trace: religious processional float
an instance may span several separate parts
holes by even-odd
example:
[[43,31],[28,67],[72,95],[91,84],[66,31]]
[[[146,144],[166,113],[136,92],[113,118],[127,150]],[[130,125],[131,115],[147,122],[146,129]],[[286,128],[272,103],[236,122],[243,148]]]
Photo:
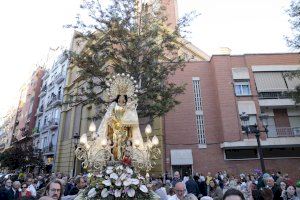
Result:
[[[90,185],[75,199],[86,199],[90,200],[99,199],[153,199],[153,194],[147,185],[149,182],[149,170],[156,164],[155,161],[160,156],[160,151],[157,146],[159,142],[158,137],[148,138],[152,131],[151,125],[147,125],[145,132],[147,141],[143,141],[139,126],[139,121],[137,113],[137,100],[138,86],[134,78],[127,74],[116,74],[109,79],[107,83],[108,89],[104,92],[103,99],[113,102],[108,107],[97,131],[89,137],[84,133],[80,138],[80,143],[75,152],[77,158],[82,161],[83,168],[89,168],[93,175],[89,175],[89,179]],[[146,172],[146,177],[142,176],[142,172]],[[95,126],[92,121],[92,125]]]

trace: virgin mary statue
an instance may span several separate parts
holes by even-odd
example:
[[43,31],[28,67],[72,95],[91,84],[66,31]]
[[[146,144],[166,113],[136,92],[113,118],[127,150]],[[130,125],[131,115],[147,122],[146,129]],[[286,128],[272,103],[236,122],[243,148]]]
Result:
[[125,150],[127,145],[132,143],[133,141],[142,143],[142,138],[141,133],[139,127],[139,121],[136,109],[137,107],[137,101],[136,94],[138,86],[137,87],[136,83],[130,75],[118,74],[112,77],[107,84],[108,88],[104,94],[104,99],[111,101],[103,118],[98,129],[97,134],[99,138],[104,138],[111,143],[112,147],[113,160],[118,161],[122,160],[125,154]]

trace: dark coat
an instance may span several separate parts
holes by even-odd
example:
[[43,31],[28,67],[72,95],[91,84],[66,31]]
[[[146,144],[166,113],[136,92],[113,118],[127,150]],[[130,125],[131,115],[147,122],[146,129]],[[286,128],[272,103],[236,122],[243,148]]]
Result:
[[198,184],[195,182],[196,181],[190,178],[186,183],[186,188],[188,193],[192,193],[193,194],[197,197],[198,197],[200,192],[199,189]]
[[202,195],[203,196],[207,196],[207,185],[205,181],[201,181],[203,182],[198,182],[199,191]]
[[12,189],[8,190],[4,187],[1,187],[0,190],[0,200],[13,200],[13,193]]
[[79,191],[80,190],[76,187],[74,187],[70,190],[69,195],[77,195]]

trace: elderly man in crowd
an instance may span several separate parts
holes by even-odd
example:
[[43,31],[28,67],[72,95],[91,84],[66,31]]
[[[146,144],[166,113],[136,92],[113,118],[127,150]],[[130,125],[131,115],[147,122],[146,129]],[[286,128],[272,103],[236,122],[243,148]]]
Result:
[[181,182],[177,182],[179,183],[176,183],[175,188],[175,195],[171,196],[168,200],[183,200],[185,196],[186,191],[185,186],[185,184]]

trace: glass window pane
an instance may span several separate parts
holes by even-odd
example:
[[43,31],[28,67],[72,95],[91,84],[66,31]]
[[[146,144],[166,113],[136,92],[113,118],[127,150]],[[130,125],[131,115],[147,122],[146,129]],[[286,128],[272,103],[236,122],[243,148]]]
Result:
[[235,85],[235,91],[236,95],[241,95],[242,94],[242,90],[241,85]]
[[242,90],[244,95],[250,95],[250,90],[249,85],[242,85]]

